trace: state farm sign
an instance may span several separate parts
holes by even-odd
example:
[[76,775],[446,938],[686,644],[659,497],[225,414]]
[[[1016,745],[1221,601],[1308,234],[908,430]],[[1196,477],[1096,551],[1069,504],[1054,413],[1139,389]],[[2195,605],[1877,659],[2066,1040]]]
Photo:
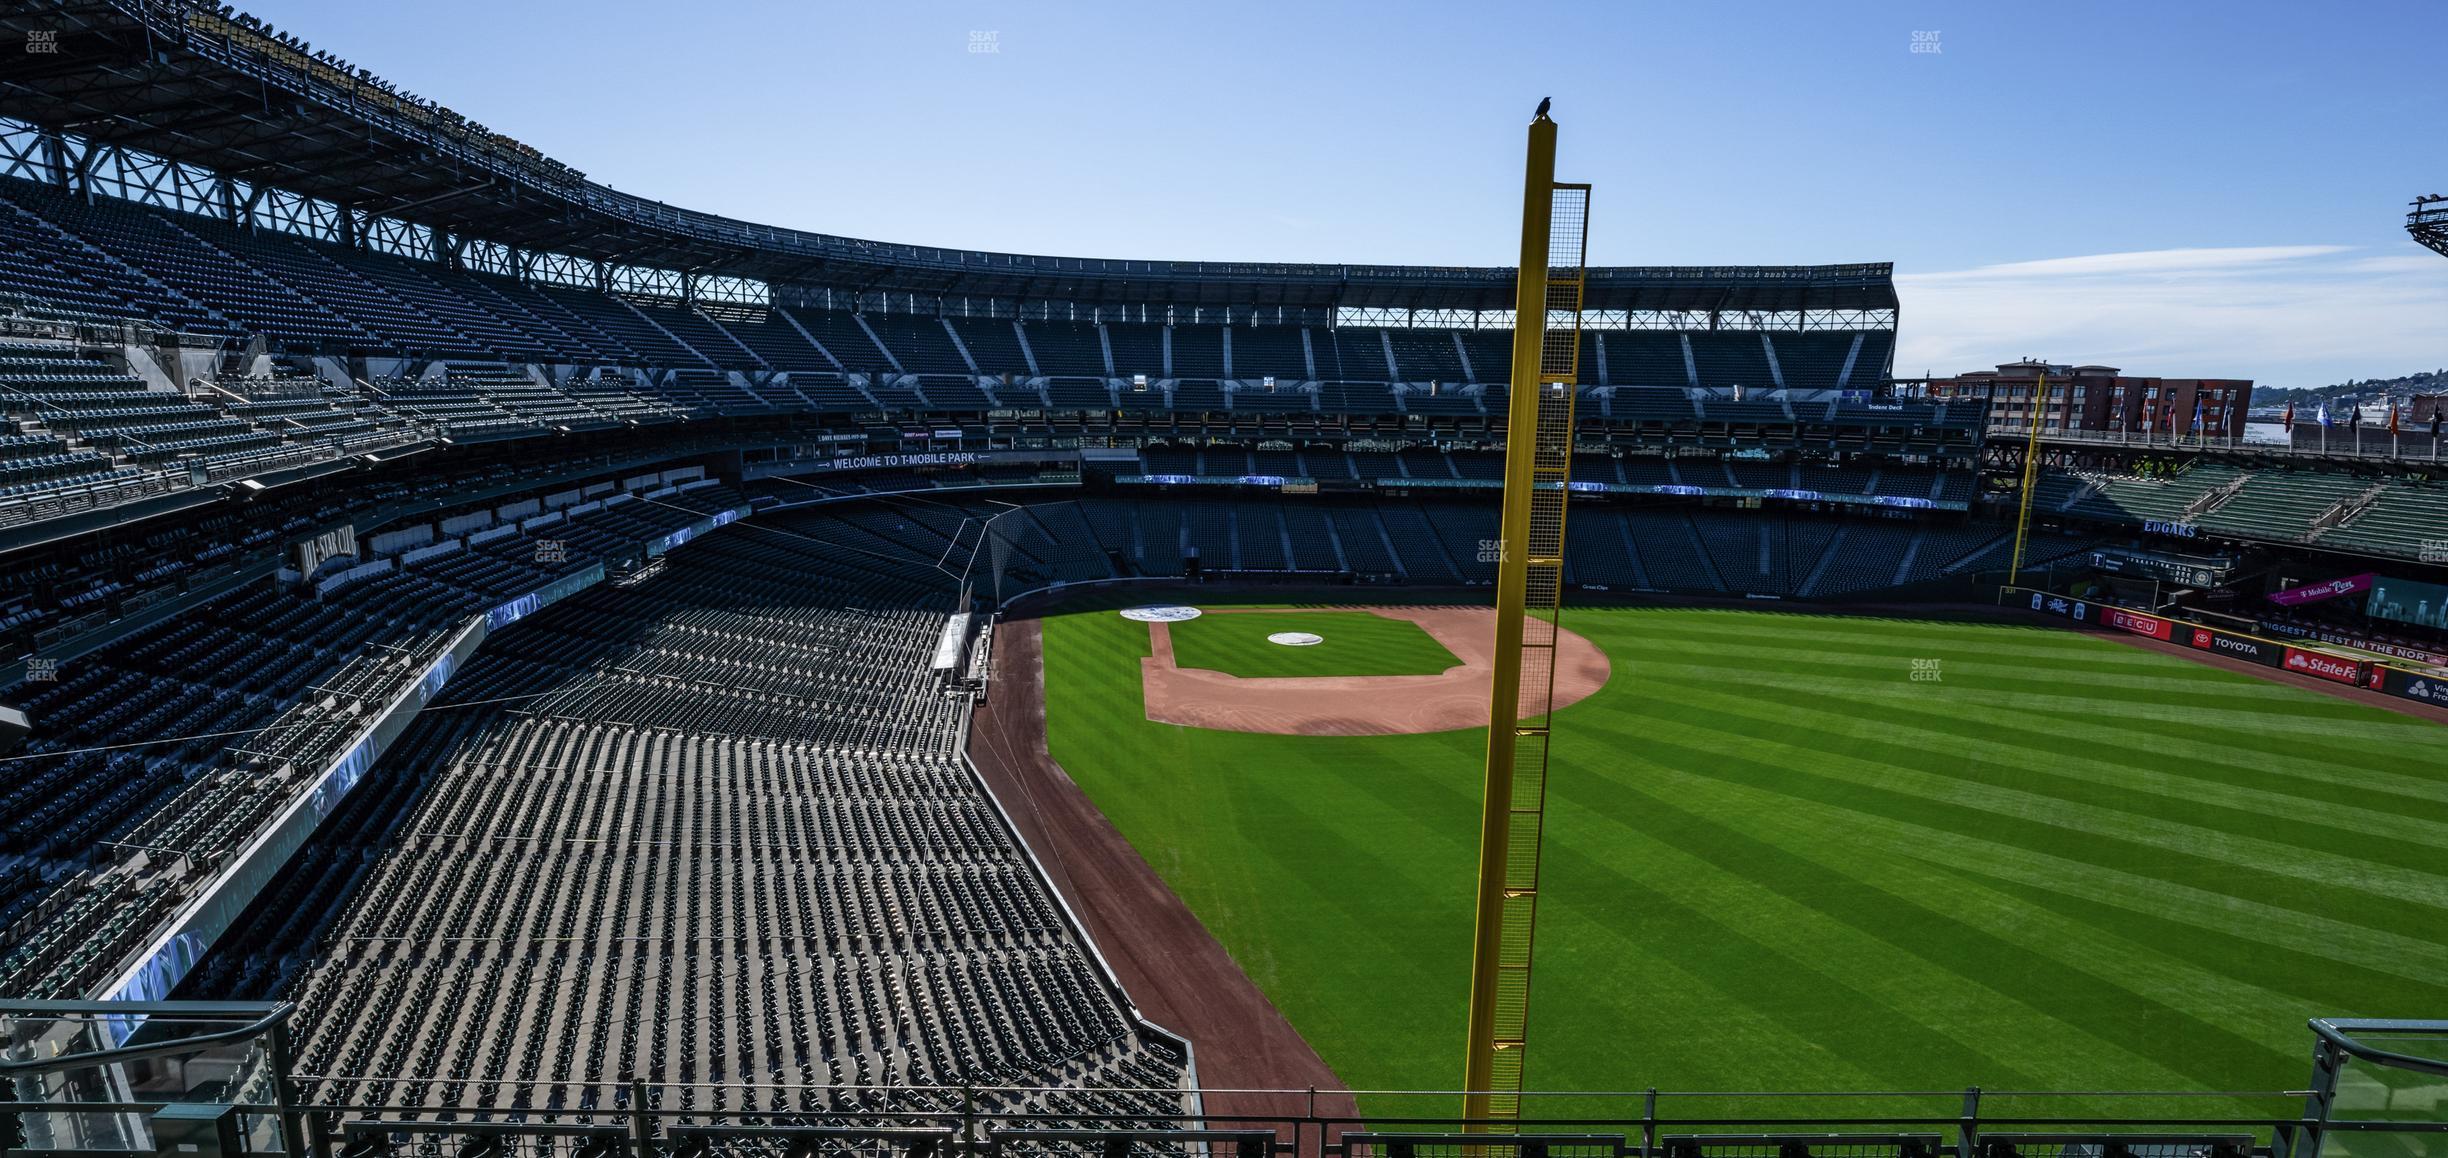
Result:
[[2287,670],[2352,685],[2361,683],[2363,664],[2328,654],[2289,647],[2286,651],[2282,666]]

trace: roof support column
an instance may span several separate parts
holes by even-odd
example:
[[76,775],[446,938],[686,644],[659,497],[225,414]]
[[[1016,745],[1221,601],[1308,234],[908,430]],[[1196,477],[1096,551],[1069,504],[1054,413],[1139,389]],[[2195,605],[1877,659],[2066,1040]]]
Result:
[[[93,166],[107,147],[87,137],[82,150],[70,155],[68,189],[80,195],[89,206],[93,201]],[[121,174],[124,182],[124,166],[114,166]]]
[[52,129],[43,129],[40,134],[41,159],[46,180],[51,184],[64,189],[71,188],[70,175],[71,171],[68,148],[62,134]]

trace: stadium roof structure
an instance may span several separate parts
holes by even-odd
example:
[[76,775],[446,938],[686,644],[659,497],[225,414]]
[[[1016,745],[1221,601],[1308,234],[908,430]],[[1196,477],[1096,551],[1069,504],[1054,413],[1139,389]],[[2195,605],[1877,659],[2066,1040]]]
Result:
[[2448,257],[2448,195],[2434,195],[2415,198],[2408,215],[2406,228],[2410,236],[2421,245]]
[[[851,291],[1116,304],[1412,310],[1505,310],[1512,306],[1511,268],[1115,260],[983,252],[871,241],[768,226],[686,209],[611,189],[521,143],[420,98],[227,8],[192,0],[26,0],[0,16],[0,35],[13,45],[38,32],[52,39],[57,51],[0,54],[0,114],[104,146],[132,149],[382,217],[407,220],[462,238],[593,260]],[[1894,311],[1898,304],[1887,263],[1791,267],[1607,267],[1588,270],[1585,309],[1638,311]],[[50,162],[68,170],[91,160],[61,155]]]

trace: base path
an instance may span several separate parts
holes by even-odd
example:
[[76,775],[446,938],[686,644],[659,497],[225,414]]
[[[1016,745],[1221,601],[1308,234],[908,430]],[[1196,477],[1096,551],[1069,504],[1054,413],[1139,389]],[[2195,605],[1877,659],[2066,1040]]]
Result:
[[989,694],[972,720],[969,751],[974,762],[1144,1017],[1192,1040],[1200,1084],[1212,1091],[1316,1089],[1315,1097],[1209,1092],[1204,1105],[1210,1115],[1357,1115],[1356,1105],[1342,1083],[1187,907],[1050,756],[1046,741],[1040,625],[1035,618],[1008,620],[995,628]]
[[[1340,606],[1318,610],[1363,611],[1416,623],[1461,662],[1436,675],[1243,678],[1215,671],[1176,667],[1167,623],[1149,623],[1152,655],[1142,661],[1146,718],[1155,722],[1241,732],[1329,736],[1404,734],[1484,727],[1489,721],[1496,616],[1492,609],[1394,606],[1362,608]],[[1563,631],[1557,649],[1553,697],[1557,709],[1578,702],[1603,687],[1611,671],[1604,651],[1577,633]],[[1231,615],[1235,609],[1219,608],[1208,614]]]

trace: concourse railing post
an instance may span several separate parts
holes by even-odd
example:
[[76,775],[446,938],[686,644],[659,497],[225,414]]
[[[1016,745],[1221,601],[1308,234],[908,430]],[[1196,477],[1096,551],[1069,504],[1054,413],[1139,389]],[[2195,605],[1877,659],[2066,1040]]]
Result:
[[290,1158],[298,1158],[306,1152],[307,1134],[297,1108],[289,1077],[290,1057],[285,1023],[276,1022],[268,1030],[267,1043],[283,1151]]
[[628,1083],[631,1158],[654,1158],[653,1125],[647,1103],[647,1085],[640,1079],[632,1075]]
[[2318,1158],[2322,1150],[2326,1124],[2331,1117],[2340,1073],[2350,1059],[2327,1039],[2316,1038],[2314,1065],[2300,1128],[2295,1140],[2297,1153],[2304,1158]]
[[1978,1158],[1979,1115],[1982,1090],[1976,1085],[1965,1090],[1959,1122],[1959,1141],[1958,1158]]
[[302,1118],[306,1141],[306,1152],[309,1158],[332,1158],[330,1131],[330,1117],[325,1110],[309,1110],[304,1113]]
[[1315,1154],[1320,1158],[1324,1158],[1326,1151],[1327,1131],[1323,1122],[1319,1121],[1317,1106],[1317,1089],[1313,1084],[1307,1088],[1304,1121],[1294,1123],[1294,1155],[1303,1155],[1309,1152],[1301,1150],[1304,1123],[1315,1130],[1317,1147]]
[[965,1083],[961,1086],[962,1126],[955,1144],[958,1155],[974,1155],[978,1150],[975,1092],[972,1087]]
[[1642,1137],[1641,1158],[1653,1158],[1656,1152],[1657,1134],[1657,1109],[1659,1094],[1654,1086],[1645,1091],[1642,1118]]

